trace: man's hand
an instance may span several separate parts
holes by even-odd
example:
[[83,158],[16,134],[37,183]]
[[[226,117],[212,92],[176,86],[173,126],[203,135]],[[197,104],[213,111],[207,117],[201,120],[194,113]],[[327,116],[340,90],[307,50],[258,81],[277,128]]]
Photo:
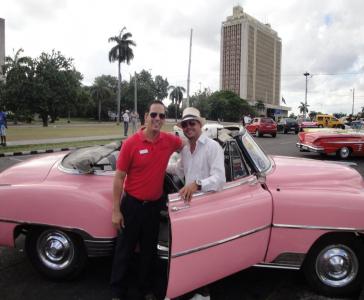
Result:
[[194,182],[193,182],[180,189],[179,194],[184,201],[189,202],[191,201],[192,195],[194,193],[198,190],[198,187],[196,183]]
[[112,223],[115,228],[119,231],[123,228],[125,227],[124,220],[122,213],[121,214],[120,210],[117,210],[112,212]]

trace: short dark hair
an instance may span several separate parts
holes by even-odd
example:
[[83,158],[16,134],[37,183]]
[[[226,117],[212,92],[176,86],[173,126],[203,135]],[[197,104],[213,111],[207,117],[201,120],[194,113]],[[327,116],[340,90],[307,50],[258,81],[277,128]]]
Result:
[[164,108],[165,109],[166,109],[164,103],[162,101],[158,100],[154,100],[149,104],[148,108],[148,112],[150,112],[151,106],[155,104],[159,104],[163,106]]

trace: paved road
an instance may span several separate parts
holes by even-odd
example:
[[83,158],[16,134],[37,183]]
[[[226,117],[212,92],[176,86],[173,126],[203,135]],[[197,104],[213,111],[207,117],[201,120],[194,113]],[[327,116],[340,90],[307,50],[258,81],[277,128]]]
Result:
[[[59,300],[64,299],[93,299],[97,300],[110,299],[108,283],[111,263],[109,258],[103,259],[94,259],[90,260],[86,270],[81,277],[74,281],[64,282],[52,282],[41,277],[31,266],[24,253],[18,250],[4,248],[0,248],[0,300],[30,299],[28,300],[49,299]],[[212,284],[211,289],[211,299],[216,300],[296,300],[325,300],[334,299],[317,295],[308,288],[301,272],[296,271],[274,270],[251,268]],[[270,137],[256,138],[257,142],[263,147],[268,154],[307,157],[315,159],[323,159],[317,155],[309,153],[301,153],[295,148],[296,136],[292,135],[278,135],[275,139]],[[0,172],[9,166],[20,160],[28,159],[29,156],[0,158]],[[364,158],[353,158],[349,163],[355,164],[354,167],[364,176]],[[326,160],[335,161],[330,156]],[[345,298],[345,300],[358,299],[357,298]]]

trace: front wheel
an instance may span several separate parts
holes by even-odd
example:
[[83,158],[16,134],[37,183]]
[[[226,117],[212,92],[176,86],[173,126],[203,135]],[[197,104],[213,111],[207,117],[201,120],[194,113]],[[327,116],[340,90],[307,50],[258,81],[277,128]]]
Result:
[[356,292],[360,289],[364,276],[364,247],[362,242],[357,238],[353,236],[343,235],[337,235],[335,236],[328,236],[319,241],[310,251],[307,256],[304,263],[303,270],[306,278],[310,285],[319,292],[328,296],[332,296],[336,297],[340,296],[349,295]]
[[274,139],[276,137],[276,133],[273,133],[272,136]]
[[347,147],[342,147],[342,148],[338,150],[337,155],[340,159],[347,159],[349,158],[351,154],[351,150]]
[[79,274],[85,266],[87,258],[85,247],[80,237],[72,233],[53,228],[31,229],[26,238],[25,247],[28,257],[35,268],[41,273],[47,277],[53,279],[69,279],[73,278]]

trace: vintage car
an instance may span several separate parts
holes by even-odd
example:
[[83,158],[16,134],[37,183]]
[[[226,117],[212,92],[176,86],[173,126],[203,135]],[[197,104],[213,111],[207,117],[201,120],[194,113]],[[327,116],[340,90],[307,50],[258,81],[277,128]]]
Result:
[[277,124],[277,130],[278,132],[282,132],[285,134],[286,134],[292,131],[293,132],[296,134],[298,134],[299,130],[299,126],[298,121],[292,118],[282,118]]
[[307,128],[317,128],[319,127],[317,122],[315,121],[310,121],[312,120],[308,118],[304,119],[300,118],[302,119],[298,119],[299,129],[299,131],[302,131]]
[[301,132],[298,137],[299,141],[296,144],[300,151],[305,152],[314,152],[322,154],[335,154],[341,159],[347,159],[353,155],[364,155],[364,132],[360,132],[355,130],[334,130],[331,129],[327,130],[322,130],[305,132]]
[[250,124],[245,125],[245,127],[248,131],[249,133],[254,134],[258,137],[262,137],[264,134],[268,134],[272,136],[272,137],[276,137],[277,131],[277,125],[275,121],[271,118],[267,117],[256,117],[258,118],[253,118],[253,119]]
[[[223,150],[227,182],[221,192],[197,193],[188,205],[179,196],[177,192],[183,185],[179,179],[166,173],[165,182],[166,207],[161,214],[160,239],[158,249],[160,257],[168,260],[168,283],[166,297],[173,298],[252,266],[272,268],[303,270],[309,283],[321,293],[328,295],[344,295],[353,293],[360,288],[364,277],[364,183],[359,173],[352,168],[339,164],[300,158],[266,155],[245,129],[229,130],[222,128],[217,136]],[[119,146],[114,144],[81,149],[66,153],[54,153],[27,160],[11,167],[0,173],[0,245],[13,247],[18,236],[25,236],[25,249],[32,264],[42,273],[51,278],[67,278],[75,276],[83,269],[88,257],[111,255],[116,233],[111,224],[112,194],[112,183]]]

